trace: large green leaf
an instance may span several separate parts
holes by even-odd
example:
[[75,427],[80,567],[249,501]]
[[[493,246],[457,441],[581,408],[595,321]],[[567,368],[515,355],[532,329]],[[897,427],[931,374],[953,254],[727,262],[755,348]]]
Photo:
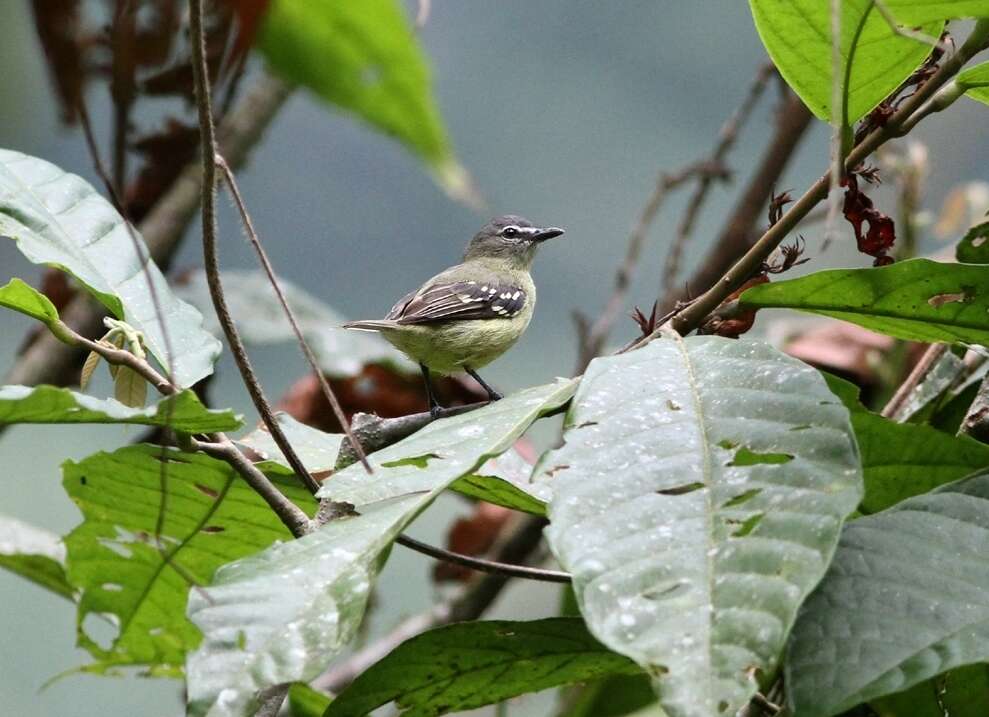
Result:
[[869,704],[878,717],[984,717],[989,713],[989,665],[977,664],[958,668],[915,685],[902,692],[873,700]]
[[[842,0],[841,37],[842,74],[839,79],[845,101],[843,124],[851,124],[864,116],[899,86],[925,60],[932,47],[914,39],[898,36],[875,7],[872,0]],[[771,58],[787,82],[816,116],[827,122],[832,121],[832,41],[830,3],[826,0],[750,0],[750,5],[758,32]],[[919,28],[930,36],[938,37],[942,22],[926,22]]]
[[[146,344],[154,356],[164,364],[166,351],[162,323],[166,328],[175,356],[171,357],[171,371],[179,385],[190,386],[212,372],[213,363],[221,349],[219,342],[202,328],[202,317],[198,311],[175,296],[157,267],[148,259],[141,263],[125,222],[117,211],[84,180],[40,159],[9,150],[0,150],[0,235],[12,238],[24,256],[34,263],[56,266],[72,274],[113,314],[144,334]],[[148,284],[150,277],[163,313],[157,316]],[[148,250],[141,242],[142,252],[146,255]]]
[[44,323],[50,327],[56,325],[59,321],[58,311],[47,297],[20,279],[14,277],[4,286],[0,288],[0,306],[12,309],[29,316]]
[[861,471],[847,409],[833,396],[818,372],[762,343],[699,336],[691,339],[667,338],[627,354],[595,360],[586,373],[566,419],[565,446],[547,454],[536,469],[553,474],[548,539],[561,564],[572,573],[579,606],[594,635],[612,649],[632,658],[652,674],[664,708],[672,717],[709,717],[735,713],[757,689],[757,676],[771,676],[799,605],[825,572],[845,517],[857,507],[861,493]]
[[0,424],[29,423],[117,423],[164,426],[186,433],[206,433],[238,429],[242,424],[241,418],[229,410],[208,410],[191,390],[185,390],[146,408],[131,408],[112,398],[100,399],[68,389],[43,385],[35,387],[15,386],[0,386]]
[[[970,228],[956,248],[956,259],[961,262],[979,264],[989,264],[989,219]],[[987,102],[989,102],[989,94],[987,94]]]
[[488,458],[507,450],[535,419],[565,403],[574,392],[574,381],[560,381],[520,392],[474,411],[435,422],[404,440],[368,456],[375,473],[369,476],[358,463],[327,479],[317,495],[354,504],[359,515],[335,520],[303,538],[273,548],[221,569],[206,595],[190,592],[188,614],[202,630],[205,638],[199,650],[189,656],[187,672],[191,714],[217,717],[249,714],[255,705],[257,691],[284,682],[309,681],[349,642],[362,619],[371,585],[394,538],[452,482],[477,470]]
[[965,70],[958,75],[955,80],[956,85],[964,89],[966,96],[985,104],[989,104],[989,62],[985,62]]
[[[109,453],[97,453],[77,463],[64,464],[64,488],[83,513],[84,521],[66,537],[69,584],[81,590],[78,617],[78,641],[96,660],[82,669],[100,673],[119,666],[142,666],[151,674],[180,676],[185,653],[199,645],[200,633],[183,615],[191,580],[207,585],[217,567],[292,537],[269,507],[224,463],[202,455],[168,450],[163,465],[161,447],[138,444]],[[86,618],[94,614],[110,615],[118,630],[108,646]],[[304,490],[287,484],[280,486],[291,498],[311,512],[316,505]],[[156,525],[163,509],[160,548],[155,539]]]
[[985,559],[989,536],[989,475],[983,474],[949,485],[936,492],[913,498],[877,515],[861,518],[846,526],[830,570],[801,611],[789,643],[786,664],[787,691],[795,713],[805,717],[822,717],[839,713],[859,703],[908,688],[924,680],[963,665],[989,660],[989,564]]
[[74,591],[67,581],[64,567],[65,549],[59,536],[16,519],[0,515],[0,567],[19,575],[61,596],[72,599]]
[[930,342],[989,343],[989,266],[940,263],[924,259],[914,259],[879,268],[827,270],[786,281],[768,283],[746,290],[741,297],[741,303],[754,308],[791,308],[845,320],[875,331],[903,339]]
[[885,5],[891,12],[900,24],[905,26],[914,25],[940,20],[983,17],[989,16],[989,0],[885,0]]
[[830,374],[827,378],[829,386],[851,412],[851,421],[861,454],[865,491],[860,507],[861,512],[872,513],[883,510],[907,498],[927,492],[989,466],[989,447],[966,436],[955,436],[926,425],[895,422],[867,410],[858,400],[858,387]]
[[329,0],[272,0],[260,32],[259,47],[271,66],[286,78],[310,89],[323,99],[354,114],[377,129],[396,138],[428,164],[444,187],[454,195],[465,195],[469,190],[466,173],[456,161],[432,93],[429,68],[403,7],[397,0],[363,0],[358,3]]
[[[416,369],[404,356],[376,334],[340,329],[345,319],[320,301],[288,282],[278,281],[305,337],[324,372],[332,377],[349,377],[360,373],[365,364],[384,363],[400,369],[411,370]],[[245,342],[249,345],[295,342],[296,338],[265,275],[259,271],[225,270],[222,275],[227,303]],[[190,273],[176,290],[181,297],[200,309],[207,317],[207,327],[218,336],[221,331],[213,310],[204,272],[200,270]]]
[[436,629],[411,638],[363,673],[329,705],[323,717],[363,717],[378,707],[394,701],[404,714],[420,717],[431,717],[493,704],[523,694],[614,674],[638,674],[642,672],[634,662],[608,650],[589,634],[582,620],[574,618],[551,618],[529,622],[489,621],[460,623]]

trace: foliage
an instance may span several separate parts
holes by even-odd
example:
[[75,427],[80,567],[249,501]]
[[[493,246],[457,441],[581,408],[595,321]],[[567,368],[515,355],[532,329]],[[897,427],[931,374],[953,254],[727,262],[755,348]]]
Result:
[[[76,604],[78,643],[92,659],[78,671],[114,675],[125,669],[185,679],[190,716],[245,717],[287,685],[291,715],[358,716],[392,703],[406,715],[441,715],[564,685],[560,714],[725,717],[745,709],[757,692],[779,694],[800,717],[869,710],[888,717],[984,714],[987,709],[989,482],[987,383],[971,364],[989,342],[989,223],[979,218],[957,244],[958,264],[911,259],[879,267],[823,270],[785,281],[775,277],[801,263],[802,242],[769,256],[781,221],[793,228],[827,193],[820,181],[786,213],[787,192],[771,196],[770,229],[706,294],[680,310],[674,325],[704,333],[764,309],[788,308],[851,322],[899,340],[956,344],[926,375],[906,378],[908,401],[879,415],[861,403],[858,387],[820,372],[759,340],[679,335],[667,329],[591,363],[583,376],[528,388],[484,407],[428,421],[420,430],[389,436],[372,403],[350,406],[374,441],[367,468],[340,451],[346,439],[279,413],[274,420],[320,487],[304,491],[268,423],[231,442],[224,433],[242,426],[232,409],[211,409],[190,387],[210,374],[219,351],[213,296],[202,272],[189,273],[174,291],[117,209],[82,179],[35,157],[0,149],[0,236],[11,238],[30,261],[50,267],[71,295],[77,285],[111,313],[100,341],[88,343],[51,282],[39,291],[16,277],[0,288],[0,305],[40,321],[60,341],[95,349],[82,366],[65,361],[84,390],[99,360],[108,360],[116,399],[52,385],[0,387],[0,425],[109,423],[147,425],[165,445],[137,444],[64,463],[63,486],[83,521],[65,537],[0,516],[0,566]],[[817,117],[838,123],[847,217],[860,241],[885,226],[882,263],[896,232],[863,191],[879,174],[851,144],[882,142],[965,95],[989,104],[989,63],[959,69],[989,43],[989,0],[842,0],[838,19],[824,0],[749,0],[756,28],[781,75]],[[204,65],[230,100],[252,42],[275,71],[398,140],[429,165],[447,191],[464,198],[471,191],[436,110],[427,61],[398,0],[231,2],[209,14]],[[437,627],[393,642],[335,698],[307,686],[354,642],[395,540],[446,490],[532,515],[519,523],[534,536],[543,527],[553,554],[573,583],[566,617],[527,621],[447,621],[481,613],[507,579],[474,580],[415,624]],[[95,79],[86,43],[109,48],[119,136],[126,140],[131,107],[121,99],[122,84],[194,99],[187,63],[149,78],[137,71],[162,64],[183,24],[175,2],[154,3],[161,27],[132,31],[150,56],[126,60],[113,38],[43,36],[67,118],[79,116],[84,83]],[[403,372],[410,364],[379,338],[341,331],[339,314],[294,286],[283,285],[304,334],[328,377],[360,384],[368,369]],[[249,345],[295,340],[262,274],[227,270],[224,297]],[[179,176],[200,134],[174,123],[134,184],[117,178],[127,206],[144,208]],[[540,418],[565,411],[562,442],[536,459],[525,454],[526,433]],[[955,55],[932,45],[950,19],[979,17]],[[170,374],[156,403],[145,408],[146,350]],[[883,356],[894,389],[907,347],[897,344]],[[688,318],[710,293],[714,314]],[[147,168],[175,149],[156,181]],[[662,312],[655,309],[639,328],[651,335]],[[488,562],[489,570],[518,576],[518,567]]]
[[393,701],[404,713],[430,717],[479,707],[530,692],[613,674],[637,674],[641,671],[634,663],[607,650],[589,634],[582,620],[573,618],[552,618],[529,622],[495,621],[456,624],[427,632],[404,643],[364,673],[329,705],[323,717],[362,717],[378,707]]
[[664,708],[672,717],[728,713],[741,708],[757,688],[756,673],[771,674],[799,604],[824,573],[844,518],[858,505],[862,476],[847,413],[814,370],[759,343],[701,337],[660,340],[630,354],[594,360],[588,370],[567,416],[566,446],[545,455],[537,469],[554,473],[548,539],[561,564],[573,574],[578,602],[592,632],[609,647],[634,659],[653,675]]

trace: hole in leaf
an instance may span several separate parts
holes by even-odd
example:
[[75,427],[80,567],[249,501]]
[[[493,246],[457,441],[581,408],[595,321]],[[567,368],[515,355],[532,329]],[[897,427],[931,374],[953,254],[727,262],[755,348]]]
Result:
[[961,292],[957,293],[946,293],[934,295],[928,299],[928,304],[936,309],[948,303],[969,303],[974,299],[975,291],[974,287],[963,286]]
[[661,489],[656,491],[657,494],[674,496],[687,494],[706,487],[704,483],[700,482],[693,482],[691,483],[685,484],[667,489]]
[[569,464],[563,464],[552,467],[554,468],[549,469],[545,472],[548,477],[552,477],[558,471],[567,469],[570,467]]
[[86,476],[82,475],[84,476],[80,476],[80,484],[83,485],[87,485],[87,480]]
[[731,450],[737,447],[737,443],[725,439],[717,443],[719,447],[727,450]]
[[682,410],[682,406],[676,402],[671,399],[667,399],[666,403],[668,408],[672,411],[678,411]]
[[766,464],[775,465],[788,463],[795,457],[791,454],[768,452],[762,453],[749,450],[748,448],[742,447],[735,454],[734,459],[725,465],[732,466],[748,466],[760,464]]
[[105,583],[100,586],[104,591],[113,592],[120,592],[123,590],[123,586],[119,584],[115,583]]
[[242,629],[237,632],[237,638],[236,642],[238,649],[243,650],[246,648],[247,641],[246,634]]
[[218,497],[218,492],[204,485],[197,483],[193,484],[197,490],[214,499]]
[[121,543],[115,540],[106,538],[99,538],[98,541],[102,546],[110,550],[122,558],[129,559],[133,556],[133,552],[127,547]]
[[729,705],[730,704],[726,701],[723,700],[718,703],[718,711],[720,712],[724,712],[728,709]]
[[735,507],[744,503],[759,495],[763,490],[758,488],[753,488],[735,496],[722,505],[722,508],[728,508]]
[[398,467],[410,465],[421,469],[425,469],[431,459],[438,459],[441,457],[434,453],[429,453],[421,455],[410,457],[382,463],[382,467]]
[[763,518],[764,513],[757,513],[742,521],[729,520],[728,523],[739,524],[739,526],[732,534],[733,537],[744,537],[748,535],[756,528]]
[[200,530],[205,533],[219,533],[225,531],[225,527],[217,525],[207,525]]
[[82,624],[82,632],[102,649],[107,650],[111,649],[117,632],[115,628],[119,623],[117,616],[111,613],[98,613],[92,612],[85,615]]

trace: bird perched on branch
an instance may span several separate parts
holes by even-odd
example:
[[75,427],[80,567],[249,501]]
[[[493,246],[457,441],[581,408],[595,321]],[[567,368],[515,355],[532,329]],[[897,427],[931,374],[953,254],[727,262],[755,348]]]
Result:
[[344,324],[344,328],[377,332],[418,364],[422,370],[431,412],[436,416],[442,409],[431,386],[430,371],[444,375],[464,370],[478,382],[492,401],[502,397],[475,372],[510,348],[527,328],[535,305],[536,291],[529,271],[537,248],[545,240],[562,235],[565,230],[555,227],[537,227],[523,217],[508,215],[493,219],[476,234],[468,245],[462,263],[444,271],[401,299],[382,320],[364,320]]

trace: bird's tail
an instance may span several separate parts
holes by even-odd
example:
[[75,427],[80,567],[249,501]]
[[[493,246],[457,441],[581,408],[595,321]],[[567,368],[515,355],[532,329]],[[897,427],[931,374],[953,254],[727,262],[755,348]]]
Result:
[[382,330],[393,329],[396,325],[395,321],[387,320],[362,320],[343,324],[342,328],[356,330],[377,332]]

